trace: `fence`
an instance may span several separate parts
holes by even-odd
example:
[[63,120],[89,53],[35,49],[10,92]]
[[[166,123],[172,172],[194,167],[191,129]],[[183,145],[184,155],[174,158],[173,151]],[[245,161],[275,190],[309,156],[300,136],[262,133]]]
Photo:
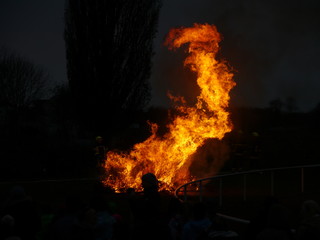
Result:
[[[311,169],[319,168],[320,164],[313,165],[308,165],[288,167],[263,169],[241,172],[227,174],[223,174],[211,177],[199,179],[182,185],[178,187],[175,191],[175,195],[178,199],[182,191],[183,200],[186,201],[188,200],[188,194],[190,193],[198,195],[199,201],[203,201],[205,191],[204,190],[204,186],[208,186],[211,181],[216,181],[215,187],[216,187],[218,191],[219,204],[221,207],[223,203],[224,183],[229,178],[236,177],[240,177],[241,181],[236,182],[238,183],[241,182],[241,191],[237,193],[242,195],[242,200],[247,202],[248,198],[248,178],[252,175],[258,174],[259,176],[263,176],[267,181],[267,187],[262,189],[264,194],[268,194],[274,196],[279,183],[275,181],[275,175],[278,173],[282,173],[286,171],[298,171],[298,177],[295,173],[296,177],[295,182],[289,181],[291,183],[291,187],[288,187],[289,191],[292,191],[292,186],[298,185],[298,190],[301,194],[305,192],[306,180],[306,170]],[[250,223],[250,221],[245,219],[239,218],[232,216],[224,215],[226,214],[217,213],[217,215],[229,221],[246,225]],[[319,169],[313,173],[310,173],[310,175],[314,175],[320,179],[320,174],[318,171]],[[315,181],[314,176],[308,182],[320,182],[320,181]],[[260,187],[258,182],[256,182],[257,186],[254,188]],[[202,184],[205,182],[210,182],[206,184]],[[256,180],[259,178],[255,177],[254,179]],[[188,190],[188,187],[193,188]],[[280,188],[283,189],[284,185]],[[287,184],[286,180],[284,184]],[[283,180],[283,175],[281,179]]]
[[[258,175],[263,176],[266,181],[267,178],[267,183],[264,183],[264,187],[260,191],[262,190],[263,194],[268,194],[274,197],[277,186],[280,185],[280,181],[276,182],[275,175],[282,172],[288,171],[294,172],[294,179],[289,181],[289,176],[285,183],[291,183],[288,187],[289,190],[297,186],[299,187],[298,192],[303,193],[305,192],[306,180],[306,170],[311,169],[319,168],[320,164],[313,165],[308,165],[288,167],[276,168],[263,169],[248,171],[217,175],[212,177],[204,178],[189,182],[178,187],[175,191],[175,195],[178,199],[182,194],[184,202],[188,200],[188,194],[198,195],[199,201],[203,201],[204,193],[205,195],[204,187],[210,185],[214,186],[214,190],[218,190],[217,195],[219,199],[219,205],[221,206],[223,202],[224,184],[228,178],[236,177],[240,177],[237,182],[237,184],[242,183],[240,187],[235,191],[238,195],[241,194],[243,201],[247,201],[248,197],[248,178],[253,175]],[[320,178],[320,174],[317,172],[309,174],[315,175]],[[282,177],[282,181],[287,177]],[[256,176],[255,181],[258,179]],[[205,185],[204,182],[208,182]],[[259,182],[255,183],[259,185]],[[239,188],[241,191],[239,192]],[[230,186],[230,180],[229,183]]]

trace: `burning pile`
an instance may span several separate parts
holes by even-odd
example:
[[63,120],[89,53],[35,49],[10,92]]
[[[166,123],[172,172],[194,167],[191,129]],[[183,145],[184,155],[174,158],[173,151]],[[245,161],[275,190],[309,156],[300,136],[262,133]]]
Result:
[[104,183],[117,191],[121,191],[129,187],[139,189],[141,182],[141,176],[148,172],[154,173],[162,184],[162,189],[170,189],[191,179],[189,171],[189,167],[191,163],[191,157],[204,142],[209,138],[215,138],[222,139],[226,133],[231,131],[232,125],[229,119],[229,114],[226,110],[229,100],[229,92],[236,85],[232,79],[233,75],[228,68],[225,62],[215,59],[217,53],[219,49],[219,43],[221,40],[221,36],[214,25],[202,24],[194,24],[194,27],[172,29],[169,33],[165,41],[165,45],[170,49],[175,49],[180,47],[185,44],[189,43],[188,56],[183,63],[193,71],[197,73],[197,83],[200,88],[200,95],[198,96],[196,105],[191,107],[186,105],[183,98],[170,97],[174,100],[181,103],[176,107],[177,115],[167,127],[169,131],[162,137],[157,136],[158,125],[151,124],[152,134],[147,140],[134,146],[130,153],[120,153],[111,151],[107,153],[106,171],[108,175]]

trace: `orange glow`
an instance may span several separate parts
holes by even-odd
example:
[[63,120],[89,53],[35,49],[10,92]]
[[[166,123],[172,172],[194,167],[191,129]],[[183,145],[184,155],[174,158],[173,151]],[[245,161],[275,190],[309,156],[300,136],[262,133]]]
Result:
[[191,163],[191,157],[204,142],[209,138],[215,138],[222,139],[226,133],[232,131],[232,125],[229,119],[229,114],[226,109],[229,102],[229,92],[235,85],[232,74],[225,62],[219,61],[215,58],[219,48],[219,43],[221,40],[221,36],[214,25],[204,24],[194,24],[194,27],[171,29],[165,41],[165,45],[170,49],[175,49],[180,47],[185,44],[188,44],[188,55],[184,62],[191,70],[197,73],[197,83],[200,89],[200,94],[197,98],[197,103],[193,106],[187,106],[184,99],[171,96],[171,99],[178,101],[180,105],[176,107],[177,115],[167,127],[169,131],[162,137],[157,136],[158,125],[154,124],[150,124],[151,128],[151,135],[148,139],[141,143],[136,144],[129,153],[110,151],[107,153],[106,170],[108,176],[103,182],[118,192],[130,187],[140,189],[141,180],[141,176],[148,172],[154,173],[162,184],[161,189],[172,189],[177,186],[190,180],[192,177],[189,172],[189,167]]

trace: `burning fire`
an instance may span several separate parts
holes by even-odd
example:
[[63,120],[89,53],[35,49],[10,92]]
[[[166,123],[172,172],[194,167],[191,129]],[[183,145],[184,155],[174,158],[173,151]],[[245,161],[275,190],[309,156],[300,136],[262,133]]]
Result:
[[171,96],[171,99],[181,104],[175,108],[178,113],[167,127],[169,131],[162,137],[157,136],[158,125],[151,124],[151,135],[148,139],[141,143],[136,144],[129,153],[110,151],[107,154],[107,159],[105,167],[108,176],[104,179],[104,183],[119,192],[124,190],[129,187],[139,189],[141,188],[141,176],[148,172],[154,173],[162,184],[162,189],[170,189],[191,179],[189,171],[189,167],[191,163],[191,157],[204,142],[209,138],[215,138],[222,139],[226,133],[231,131],[232,125],[229,119],[229,114],[226,110],[229,100],[229,92],[235,85],[233,79],[233,75],[224,61],[219,61],[215,58],[219,48],[219,43],[221,40],[221,36],[214,25],[204,24],[194,24],[194,27],[171,29],[165,41],[165,45],[170,49],[175,49],[180,47],[185,44],[189,43],[188,55],[184,62],[185,66],[189,66],[191,70],[197,73],[197,83],[200,88],[200,94],[197,98],[197,103],[193,106],[187,106],[184,99]]

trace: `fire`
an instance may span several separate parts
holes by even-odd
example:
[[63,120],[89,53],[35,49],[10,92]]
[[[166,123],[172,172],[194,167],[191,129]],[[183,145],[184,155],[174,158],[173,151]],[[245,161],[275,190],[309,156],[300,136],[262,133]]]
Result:
[[221,40],[221,36],[214,25],[204,24],[194,24],[194,26],[189,28],[178,28],[170,30],[164,44],[170,49],[176,49],[188,43],[188,55],[184,62],[191,70],[197,73],[197,83],[200,88],[200,94],[197,98],[197,103],[193,106],[187,106],[184,99],[171,96],[172,99],[180,103],[175,109],[178,113],[167,127],[169,131],[162,137],[157,136],[158,125],[150,123],[152,135],[142,143],[137,143],[129,153],[110,151],[107,154],[106,168],[107,176],[104,183],[117,191],[121,191],[129,187],[139,189],[141,184],[141,176],[148,172],[154,173],[162,184],[162,188],[170,189],[191,179],[189,171],[189,167],[191,163],[191,157],[204,142],[209,138],[215,138],[222,139],[226,133],[232,131],[232,125],[229,118],[229,114],[226,109],[228,107],[230,90],[236,85],[233,79],[233,75],[225,62],[216,60],[216,55],[219,49],[219,43]]

